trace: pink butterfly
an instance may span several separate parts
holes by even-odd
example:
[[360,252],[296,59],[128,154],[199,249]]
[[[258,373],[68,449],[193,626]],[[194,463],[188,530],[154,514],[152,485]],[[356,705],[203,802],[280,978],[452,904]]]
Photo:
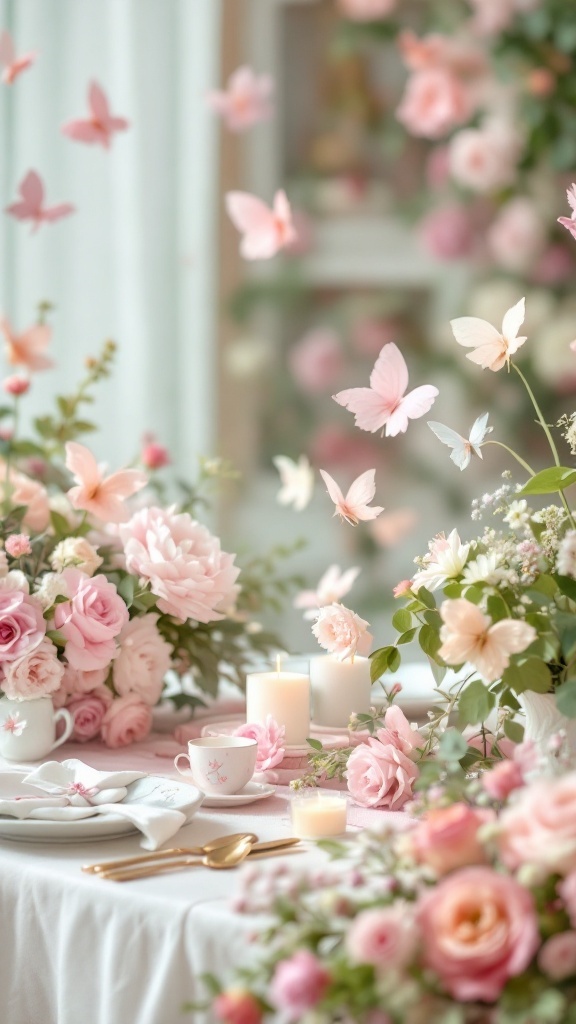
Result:
[[12,38],[9,32],[5,30],[0,35],[0,63],[3,67],[1,79],[4,84],[12,84],[19,74],[31,66],[36,60],[36,53],[32,52],[24,54],[20,57],[16,57],[15,49]]
[[523,297],[517,304],[506,312],[503,319],[501,333],[490,322],[474,317],[462,317],[451,321],[452,331],[457,342],[462,346],[476,349],[466,355],[468,359],[484,368],[497,371],[510,362],[510,358],[527,340],[526,336],[519,337],[518,333],[524,321],[525,313],[525,300]]
[[139,471],[131,469],[120,470],[105,478],[91,451],[77,442],[67,442],[66,447],[66,467],[74,476],[78,485],[71,488],[66,494],[73,508],[86,511],[104,521],[117,523],[127,520],[131,514],[124,506],[124,501],[146,485],[148,481],[146,475]]
[[293,225],[291,208],[285,192],[279,189],[275,195],[272,210],[257,197],[249,193],[238,191],[231,191],[226,194],[226,205],[228,213],[234,225],[243,235],[240,247],[241,256],[249,260],[272,258],[281,249],[296,240],[296,232]]
[[556,221],[569,230],[572,236],[576,238],[576,184],[573,183],[570,189],[567,190],[567,200],[572,212],[570,217],[558,217]]
[[207,102],[211,109],[224,119],[229,129],[236,132],[241,132],[255,124],[269,118],[272,112],[269,97],[273,90],[273,81],[270,75],[265,74],[258,76],[249,66],[241,66],[228,79],[226,91],[211,91],[207,97]]
[[36,231],[43,222],[53,222],[74,212],[76,207],[69,203],[64,203],[51,207],[44,207],[44,201],[45,191],[42,179],[35,171],[30,170],[19,184],[18,189],[21,199],[6,207],[5,211],[19,220],[29,220],[33,222],[32,230]]
[[72,120],[64,124],[61,129],[63,134],[74,140],[88,144],[101,144],[106,150],[110,148],[113,134],[118,131],[125,131],[129,126],[129,122],[124,118],[111,115],[107,97],[103,90],[96,82],[92,82],[89,87],[88,94],[88,101],[90,109],[90,116],[85,119]]
[[385,436],[394,436],[407,430],[409,419],[416,419],[428,412],[439,392],[436,387],[429,385],[420,386],[405,395],[408,384],[408,369],[402,353],[394,343],[388,343],[382,348],[370,377],[370,387],[348,389],[332,396],[334,400],[355,414],[355,423],[360,429],[375,433],[385,427]]
[[370,469],[361,474],[351,485],[345,498],[340,488],[331,476],[324,470],[319,471],[326,485],[329,496],[336,506],[334,515],[339,515],[351,525],[357,525],[359,521],[366,521],[375,519],[385,508],[374,506],[369,508],[369,502],[374,498],[375,490],[375,469]]

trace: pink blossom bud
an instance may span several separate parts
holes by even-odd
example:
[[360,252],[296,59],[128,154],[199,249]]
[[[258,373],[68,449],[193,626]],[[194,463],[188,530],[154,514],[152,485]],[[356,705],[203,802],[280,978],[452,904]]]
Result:
[[14,396],[19,396],[24,394],[29,390],[30,382],[28,378],[20,375],[13,375],[4,379],[2,385],[5,392]]
[[412,585],[412,581],[406,579],[399,582],[393,589],[393,594],[395,598],[403,596],[408,593],[411,589]]
[[399,694],[402,690],[402,684],[398,682],[395,682],[390,691],[390,697],[393,697]]
[[5,546],[7,552],[14,558],[18,558],[24,555],[30,554],[32,550],[29,538],[26,534],[13,534],[6,539]]
[[263,1014],[260,1005],[250,992],[240,989],[231,989],[220,994],[216,999],[213,1007],[217,1018],[225,1024],[260,1024]]
[[141,453],[141,461],[147,469],[155,470],[169,465],[171,461],[169,453],[167,448],[159,443],[153,437],[149,436],[144,439],[144,443]]

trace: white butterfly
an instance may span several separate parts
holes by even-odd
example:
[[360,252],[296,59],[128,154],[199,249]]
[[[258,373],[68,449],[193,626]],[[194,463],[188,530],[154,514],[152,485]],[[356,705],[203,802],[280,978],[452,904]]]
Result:
[[517,304],[506,312],[503,319],[501,333],[487,321],[474,317],[462,317],[451,321],[452,331],[457,342],[464,347],[474,348],[474,351],[467,354],[467,358],[484,368],[496,371],[509,363],[510,358],[527,340],[526,336],[519,337],[518,334],[525,317],[525,301],[523,297]]
[[280,475],[282,487],[277,495],[277,501],[284,505],[293,505],[295,510],[302,511],[309,503],[311,499],[314,485],[314,473],[306,456],[302,454],[297,462],[286,456],[278,455],[272,460]]
[[471,428],[468,439],[446,426],[436,421],[428,421],[428,425],[441,442],[453,449],[449,457],[462,471],[469,465],[473,451],[478,457],[483,458],[480,448],[486,437],[493,429],[487,425],[489,413],[484,413],[476,419]]
[[375,519],[384,509],[383,507],[369,506],[369,502],[375,497],[375,469],[370,469],[361,474],[351,485],[345,497],[338,484],[325,470],[319,470],[326,485],[328,493],[335,506],[334,515],[339,515],[351,525],[357,525],[359,521],[367,521]]

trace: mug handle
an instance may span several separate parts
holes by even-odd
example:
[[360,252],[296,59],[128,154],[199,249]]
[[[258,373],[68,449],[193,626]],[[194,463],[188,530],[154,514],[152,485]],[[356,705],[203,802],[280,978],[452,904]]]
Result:
[[64,731],[60,737],[55,742],[51,748],[53,750],[63,744],[68,739],[72,732],[74,727],[74,720],[68,709],[62,708],[55,713],[54,718],[55,725],[60,720],[65,721],[65,726]]
[[[179,773],[183,775],[187,775],[191,769],[189,755],[183,752],[174,757],[174,764]],[[188,772],[187,772],[179,766],[178,762],[182,757],[186,760],[188,767]]]

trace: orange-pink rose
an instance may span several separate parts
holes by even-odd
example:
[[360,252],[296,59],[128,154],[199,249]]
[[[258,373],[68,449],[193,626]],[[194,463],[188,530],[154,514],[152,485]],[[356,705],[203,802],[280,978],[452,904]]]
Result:
[[435,972],[446,989],[455,999],[465,1001],[480,1000],[490,1002],[497,999],[508,979],[519,975],[526,969],[540,944],[537,919],[532,895],[514,879],[500,874],[487,867],[468,867],[447,876],[420,899],[418,916],[424,947],[424,963]]

